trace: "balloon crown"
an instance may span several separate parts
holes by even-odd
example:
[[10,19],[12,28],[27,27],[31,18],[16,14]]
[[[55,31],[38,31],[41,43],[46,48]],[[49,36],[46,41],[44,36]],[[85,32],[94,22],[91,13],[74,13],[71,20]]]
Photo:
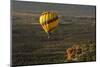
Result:
[[51,12],[46,11],[41,14],[46,14]]

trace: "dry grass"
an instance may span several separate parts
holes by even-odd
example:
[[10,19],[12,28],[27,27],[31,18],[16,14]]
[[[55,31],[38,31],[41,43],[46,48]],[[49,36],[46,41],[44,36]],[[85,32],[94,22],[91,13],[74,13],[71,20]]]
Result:
[[[30,24],[33,23],[38,23],[37,17],[33,18],[31,17],[33,16],[27,16],[27,14],[23,15],[18,15],[13,17],[12,30],[12,64],[16,66],[17,65],[28,65],[33,64],[31,65],[44,64],[49,64],[60,63],[64,63],[66,59],[64,56],[67,48],[71,47],[74,44],[79,43],[82,48],[84,48],[81,56],[78,61],[94,61],[95,59],[95,29],[95,25],[94,23],[91,27],[91,23],[89,24],[79,24],[75,22],[75,23],[64,24],[60,24],[56,30],[52,35],[52,38],[50,39],[48,39],[46,34],[40,25]],[[87,42],[89,41],[94,41],[93,43]],[[67,17],[64,18],[67,19]],[[94,45],[91,45],[92,44]]]

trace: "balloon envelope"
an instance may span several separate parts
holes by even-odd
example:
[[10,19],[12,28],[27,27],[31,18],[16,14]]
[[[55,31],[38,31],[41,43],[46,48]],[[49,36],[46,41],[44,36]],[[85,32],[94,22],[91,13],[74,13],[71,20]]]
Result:
[[59,21],[59,19],[56,13],[52,12],[43,12],[42,15],[41,15],[39,20],[41,25],[42,25],[43,28],[46,33],[49,33],[55,30],[58,25]]

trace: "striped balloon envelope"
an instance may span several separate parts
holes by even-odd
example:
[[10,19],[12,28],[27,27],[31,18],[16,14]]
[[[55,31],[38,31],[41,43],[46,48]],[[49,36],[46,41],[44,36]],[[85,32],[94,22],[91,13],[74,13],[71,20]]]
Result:
[[45,32],[49,34],[50,33],[54,31],[58,25],[59,21],[59,19],[56,13],[52,12],[43,12],[42,15],[41,15],[39,20],[41,25],[42,25],[43,28]]

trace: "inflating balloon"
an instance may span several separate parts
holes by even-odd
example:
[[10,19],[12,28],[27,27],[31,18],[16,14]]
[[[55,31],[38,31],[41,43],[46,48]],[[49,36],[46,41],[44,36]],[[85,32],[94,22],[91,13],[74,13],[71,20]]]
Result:
[[49,35],[50,35],[50,33],[54,31],[58,25],[59,21],[59,19],[56,13],[54,12],[49,12],[45,11],[47,12],[43,12],[42,15],[41,15],[39,20],[41,25],[42,25],[43,28],[45,32]]

